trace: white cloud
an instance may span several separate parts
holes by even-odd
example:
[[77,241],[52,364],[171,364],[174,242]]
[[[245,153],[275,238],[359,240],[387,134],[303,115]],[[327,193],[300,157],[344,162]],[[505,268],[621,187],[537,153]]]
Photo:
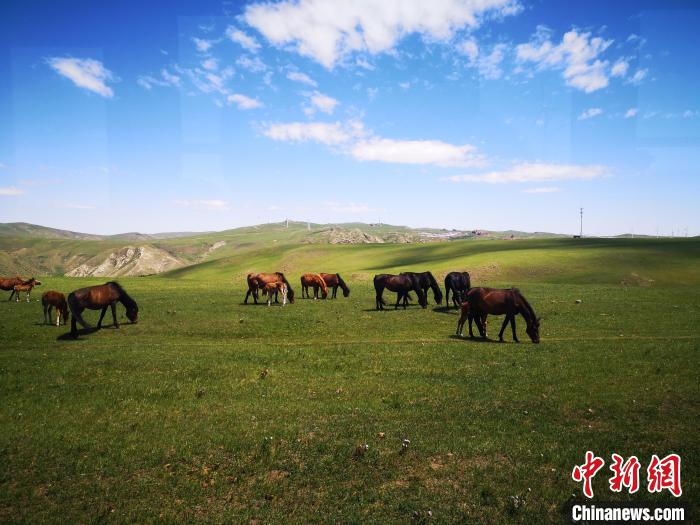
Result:
[[210,57],[203,61],[202,62],[202,67],[207,70],[214,71],[218,69],[218,61],[216,58]]
[[237,59],[236,64],[243,68],[255,73],[266,71],[267,67],[263,61],[257,56],[252,58],[244,55]]
[[328,68],[335,66],[339,60],[356,51],[376,54],[393,50],[400,39],[415,32],[432,41],[448,41],[459,29],[479,27],[484,18],[491,15],[502,16],[513,15],[519,11],[519,4],[513,0],[442,0],[438,2],[427,2],[423,0],[384,0],[380,2],[336,0],[288,0],[276,3],[258,3],[246,7],[243,17],[248,24],[258,30],[271,43],[278,46],[290,45],[300,54],[311,58]]
[[561,190],[557,187],[539,187],[537,188],[531,188],[523,190],[524,193],[535,193],[533,194],[542,193],[553,193],[558,192]]
[[307,75],[303,73],[295,71],[291,71],[285,76],[290,80],[302,83],[315,87],[317,86],[317,82],[311,78]]
[[561,43],[553,44],[546,31],[539,28],[531,42],[516,46],[516,57],[521,62],[534,62],[539,69],[563,69],[563,77],[568,85],[589,93],[607,86],[609,82],[606,70],[608,63],[597,58],[612,44],[613,40],[605,40],[599,37],[591,37],[591,33],[580,33],[576,30],[572,30],[564,34]]
[[211,41],[194,37],[193,36],[192,41],[194,42],[196,49],[200,52],[206,52],[211,48],[213,44]]
[[165,69],[162,69],[160,79],[149,75],[138,76],[137,83],[146,89],[151,90],[154,85],[164,87],[172,86],[179,87],[181,83],[181,79],[178,75],[172,74]]
[[597,165],[571,165],[536,163],[518,163],[508,169],[500,171],[493,171],[480,174],[459,175],[447,177],[442,180],[454,182],[480,182],[492,184],[512,183],[543,182],[566,180],[589,180],[605,176],[609,173],[608,168]]
[[255,38],[250,36],[244,32],[230,25],[226,31],[226,36],[232,41],[237,43],[249,51],[255,53],[260,49],[260,45]]
[[629,63],[623,58],[617,60],[611,69],[611,76],[616,77],[623,77],[627,74],[629,67]]
[[327,114],[332,114],[335,108],[339,103],[337,100],[332,97],[322,94],[319,92],[308,93],[308,98],[314,109],[321,111]]
[[211,211],[226,211],[230,209],[229,202],[222,200],[214,199],[212,200],[177,200],[173,203],[177,205],[190,208],[210,210]]
[[53,57],[48,59],[48,63],[50,67],[63,76],[69,79],[77,86],[94,92],[104,97],[109,98],[113,98],[113,91],[106,83],[117,81],[112,72],[105,68],[101,62],[93,59],[86,59],[59,57]]
[[241,94],[232,94],[227,97],[228,103],[235,103],[239,109],[253,109],[262,107],[264,105],[260,101]]
[[698,116],[698,111],[694,110],[685,110],[682,115],[683,118],[692,118]]
[[376,98],[379,91],[379,89],[374,87],[366,88],[366,92],[369,100],[372,101]]
[[0,187],[0,196],[18,196],[24,194],[24,191],[20,189],[13,186],[9,187]]
[[333,123],[311,122],[313,123],[294,122],[290,123],[276,123],[268,125],[263,132],[264,135],[274,140],[290,142],[305,142],[312,141],[321,143],[327,145],[339,145],[349,142],[352,138],[352,132],[347,130],[338,122]]
[[488,79],[497,79],[501,77],[502,72],[499,66],[503,59],[507,46],[504,44],[496,44],[493,48],[490,54],[480,57],[476,63],[481,76]]
[[356,160],[406,164],[433,165],[444,167],[470,167],[483,166],[485,162],[484,156],[476,154],[476,148],[470,144],[460,145],[455,145],[436,140],[398,140],[383,138],[371,138],[357,143],[351,148],[350,153]]
[[328,201],[330,202],[324,202],[323,206],[329,210],[338,213],[364,214],[373,211],[367,204],[360,204],[352,202],[348,203],[343,203]]
[[578,120],[585,120],[593,118],[602,114],[603,114],[603,110],[600,108],[589,108],[585,110],[578,116]]
[[634,107],[633,108],[629,108],[626,112],[624,116],[625,119],[627,119],[635,117],[638,113],[638,108]]
[[479,48],[477,42],[473,39],[468,39],[457,44],[457,50],[461,53],[468,57],[471,65],[474,65],[479,54]]
[[641,69],[636,71],[634,75],[628,79],[628,83],[635,85],[638,85],[647,77],[648,73],[648,69]]

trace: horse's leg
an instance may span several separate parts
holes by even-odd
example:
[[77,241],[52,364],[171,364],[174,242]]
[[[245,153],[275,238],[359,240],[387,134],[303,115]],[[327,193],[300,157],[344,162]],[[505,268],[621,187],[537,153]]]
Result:
[[499,333],[499,341],[501,342],[505,341],[503,339],[503,334],[505,329],[507,325],[510,321],[511,314],[506,314],[506,316],[502,325],[501,329]]
[[[395,310],[398,309],[400,301],[401,297],[402,299],[402,294],[401,292],[397,292],[397,297],[395,306]],[[404,308],[405,310],[405,305]]]
[[[57,327],[60,326],[61,311],[57,306],[56,311],[57,315],[56,320],[56,325]],[[65,321],[64,319],[64,323],[65,325]]]
[[111,306],[112,315],[113,319],[113,323],[114,327],[118,329],[120,327],[119,323],[117,319],[116,310],[116,303],[112,302],[110,306]]
[[336,299],[337,292],[338,288],[337,284],[336,286],[333,287],[333,290],[332,299]]
[[251,293],[251,289],[249,288],[245,295],[244,304],[247,304],[247,302]]
[[72,338],[76,339],[78,335],[77,332],[77,325],[75,313],[74,314],[71,318],[71,334]]
[[106,313],[108,306],[104,306],[101,311],[101,314],[99,320],[97,324],[97,329],[101,329],[101,325],[104,317]]
[[26,302],[30,303],[30,297],[31,289],[27,291],[26,298]]
[[383,290],[384,289],[381,285],[379,288],[375,287],[376,297],[375,299],[376,303],[375,308],[376,306],[376,310],[383,310],[383,302],[382,298]]
[[47,320],[47,304],[43,304],[44,323],[45,324],[50,324],[50,320]]
[[513,314],[510,320],[512,331],[513,336],[513,340],[517,343],[519,343],[519,341],[517,337],[516,328],[515,318],[515,314]]
[[316,300],[318,299],[318,285],[314,283],[313,285],[313,289],[314,295],[313,299]]

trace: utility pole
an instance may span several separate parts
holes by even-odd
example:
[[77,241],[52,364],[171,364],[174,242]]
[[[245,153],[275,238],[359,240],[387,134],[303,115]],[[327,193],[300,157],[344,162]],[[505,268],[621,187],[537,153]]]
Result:
[[580,236],[582,239],[583,225],[583,209],[581,206],[580,211]]
[[310,223],[311,222],[307,222],[307,230],[309,231],[311,230]]
[[289,226],[289,221],[287,218],[285,221],[285,227],[288,228]]

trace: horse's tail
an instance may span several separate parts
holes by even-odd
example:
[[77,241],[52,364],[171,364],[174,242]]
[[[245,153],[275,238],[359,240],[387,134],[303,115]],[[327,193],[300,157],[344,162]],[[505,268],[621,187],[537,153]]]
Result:
[[290,304],[294,302],[294,292],[289,282],[285,276],[282,272],[277,272],[277,274],[282,282],[286,284],[288,289],[287,293]]
[[386,305],[387,304],[383,297],[383,293],[381,296],[380,293],[380,287],[382,292],[383,292],[383,284],[380,283],[381,278],[385,276],[387,274],[379,274],[374,277],[373,281],[376,293],[382,305]]
[[338,280],[338,284],[341,288],[343,290],[343,294],[346,298],[349,295],[350,291],[349,287],[346,284],[340,275],[341,274],[336,274],[336,276]]
[[68,295],[67,301],[70,311],[76,321],[77,320],[84,328],[88,328],[91,326],[86,323],[82,317],[81,312],[81,308],[78,301],[73,292]]

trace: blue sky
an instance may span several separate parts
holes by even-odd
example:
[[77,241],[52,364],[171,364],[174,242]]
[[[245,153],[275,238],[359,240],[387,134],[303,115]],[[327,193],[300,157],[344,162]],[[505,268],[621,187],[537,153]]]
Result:
[[378,221],[413,226],[577,232],[579,207],[584,207],[584,233],[599,235],[624,233],[700,235],[698,166],[700,162],[700,9],[695,2],[576,2],[505,0],[423,2],[419,0],[390,1],[307,0],[276,2],[5,2],[0,9],[0,222],[23,221],[93,233],[215,230],[288,218],[318,222]]

